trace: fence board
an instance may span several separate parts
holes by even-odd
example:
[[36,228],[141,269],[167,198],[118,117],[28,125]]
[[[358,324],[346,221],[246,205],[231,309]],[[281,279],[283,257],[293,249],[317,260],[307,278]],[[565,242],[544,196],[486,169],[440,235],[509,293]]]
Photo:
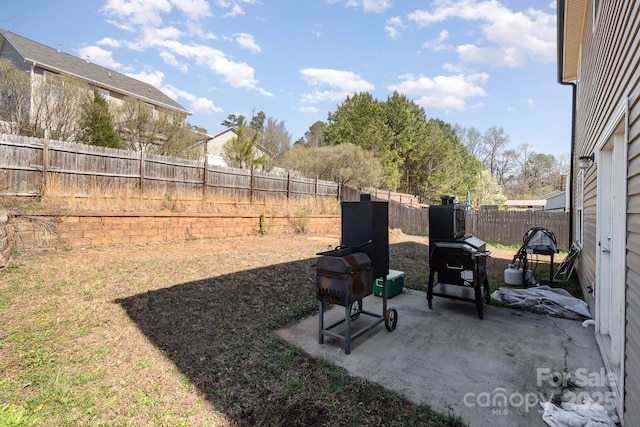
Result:
[[31,195],[39,195],[42,185],[41,181],[42,160],[43,153],[41,140],[21,136],[14,138],[9,138],[4,135],[0,135],[0,194]]

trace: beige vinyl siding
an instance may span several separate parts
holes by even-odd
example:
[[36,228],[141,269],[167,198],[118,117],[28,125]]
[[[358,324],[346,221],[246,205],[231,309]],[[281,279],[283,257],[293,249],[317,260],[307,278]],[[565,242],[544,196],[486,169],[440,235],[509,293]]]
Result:
[[[640,2],[602,2],[597,26],[594,31],[583,31],[576,122],[576,157],[592,154],[607,135],[603,134],[615,111],[629,99],[629,108],[627,194],[626,284],[625,333],[624,426],[640,426],[640,370],[636,368],[640,362],[640,102],[637,96],[640,92]],[[580,261],[579,278],[584,291],[595,281],[598,244],[596,240],[596,185],[598,164],[586,170],[584,189],[584,243]],[[583,28],[593,28],[593,2],[589,1]],[[593,298],[586,294],[593,310]]]
[[584,185],[583,218],[583,245],[580,259],[579,280],[586,300],[590,307],[591,313],[595,312],[594,297],[593,289],[592,285],[595,279],[596,251],[596,200],[597,191],[596,182],[596,166],[593,166],[585,172]]
[[640,92],[636,91],[635,97],[630,98],[628,163],[628,192],[627,213],[626,296],[626,324],[625,336],[626,356],[625,363],[627,367],[625,382],[625,425],[640,425],[640,372],[637,368],[640,364]]

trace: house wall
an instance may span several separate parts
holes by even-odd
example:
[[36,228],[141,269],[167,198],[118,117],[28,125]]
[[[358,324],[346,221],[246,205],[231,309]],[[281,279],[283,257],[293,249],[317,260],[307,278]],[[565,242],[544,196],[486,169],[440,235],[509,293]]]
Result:
[[[637,33],[640,23],[640,2],[600,2],[601,9],[594,27],[593,1],[588,1],[579,67],[576,113],[576,157],[597,152],[616,111],[628,104],[629,108],[628,149],[626,234],[625,345],[624,409],[623,414],[624,424],[630,426],[640,425],[640,372],[637,368],[640,363],[640,99],[640,72],[637,66],[640,62],[640,38]],[[585,172],[584,199],[584,242],[578,273],[583,290],[596,284],[596,259],[598,247],[596,239],[596,216],[597,176],[598,164],[593,164]],[[575,188],[574,194],[578,197],[581,189]],[[587,300],[593,307],[593,298]],[[573,180],[574,186],[580,180]],[[592,295],[585,291],[587,297]]]
[[0,58],[4,58],[9,60],[19,69],[25,71],[30,71],[30,64],[25,63],[20,55],[13,46],[0,36]]
[[565,200],[565,193],[563,192],[547,199],[547,205],[545,206],[545,210],[550,211],[565,211],[566,207]]
[[[238,136],[234,131],[228,130],[215,136],[207,142],[206,151],[207,155],[211,158],[218,159],[223,159],[224,152],[222,148],[225,143]],[[217,162],[213,160],[212,164],[217,164]]]

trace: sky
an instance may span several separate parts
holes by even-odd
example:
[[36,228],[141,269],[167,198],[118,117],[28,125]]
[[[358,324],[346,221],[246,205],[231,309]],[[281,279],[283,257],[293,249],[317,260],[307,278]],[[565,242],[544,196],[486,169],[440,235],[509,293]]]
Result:
[[440,119],[449,124],[478,129],[482,133],[494,126],[503,128],[513,149],[527,143],[539,154],[569,155],[571,123],[571,88],[557,84],[556,0],[139,0],[0,0],[0,28],[144,81],[158,87],[192,113],[187,121],[214,134],[225,129],[221,124],[231,113],[249,118],[262,110],[266,116],[284,123],[293,144],[317,121],[325,121],[350,94],[367,92],[382,102],[396,91],[424,109],[427,119]]

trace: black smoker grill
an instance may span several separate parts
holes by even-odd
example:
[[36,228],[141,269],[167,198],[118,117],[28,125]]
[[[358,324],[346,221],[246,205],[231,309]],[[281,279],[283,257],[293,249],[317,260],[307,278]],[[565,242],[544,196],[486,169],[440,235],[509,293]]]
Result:
[[[388,202],[372,202],[368,195],[363,195],[360,202],[342,202],[342,231],[341,246],[329,251],[318,253],[319,257],[316,264],[316,289],[319,302],[319,343],[323,344],[324,335],[343,339],[345,354],[350,354],[351,340],[358,337],[383,321],[387,330],[391,331],[395,329],[397,322],[397,313],[395,309],[387,310],[386,287],[386,277],[388,273]],[[374,279],[383,278],[383,310],[381,315],[363,310],[363,298],[372,294]],[[324,325],[324,307],[326,303],[334,304],[346,307],[344,318],[326,327]],[[351,322],[357,320],[361,313],[373,317],[377,320],[352,333]],[[333,329],[344,323],[344,334],[337,333]]]
[[[432,298],[436,296],[464,301],[475,302],[479,318],[483,319],[483,299],[488,303],[490,298],[488,280],[486,270],[486,260],[490,253],[486,248],[485,242],[478,238],[471,236],[464,236],[465,228],[464,208],[453,203],[453,199],[447,196],[442,196],[442,205],[430,206],[429,211],[429,266],[430,270],[427,294],[428,306],[432,310]],[[434,281],[436,273],[438,285],[434,286]]]

